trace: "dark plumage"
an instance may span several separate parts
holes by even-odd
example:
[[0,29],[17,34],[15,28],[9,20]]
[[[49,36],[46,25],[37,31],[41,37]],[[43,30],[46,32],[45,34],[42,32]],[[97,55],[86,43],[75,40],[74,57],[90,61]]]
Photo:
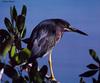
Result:
[[87,34],[79,30],[72,27],[71,26],[68,22],[62,19],[49,19],[45,20],[41,22],[34,28],[30,37],[31,38],[26,39],[25,42],[27,41],[27,45],[28,43],[27,47],[32,51],[32,55],[29,60],[29,62],[31,62],[35,59],[39,57],[41,57],[45,55],[49,54],[49,63],[51,75],[52,80],[56,80],[55,79],[52,67],[52,61],[51,59],[52,49],[56,44],[62,37],[64,32],[75,32],[79,33],[83,35],[87,35]]
[[49,52],[61,38],[63,35],[63,34],[65,31],[70,32],[77,32],[84,35],[88,35],[87,34],[77,29],[73,28],[71,28],[71,26],[67,21],[60,19],[49,19],[45,20],[41,22],[34,28],[30,37],[28,40],[29,40],[28,44],[28,48],[32,50],[32,56],[37,57],[42,57],[45,53],[46,55],[48,51]]

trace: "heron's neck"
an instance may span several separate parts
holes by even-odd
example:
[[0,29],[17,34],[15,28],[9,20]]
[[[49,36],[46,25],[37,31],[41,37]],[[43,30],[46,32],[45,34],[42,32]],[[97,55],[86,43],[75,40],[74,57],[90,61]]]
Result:
[[62,38],[63,32],[64,31],[58,30],[56,32],[56,37],[55,38],[56,42],[60,42],[58,41]]

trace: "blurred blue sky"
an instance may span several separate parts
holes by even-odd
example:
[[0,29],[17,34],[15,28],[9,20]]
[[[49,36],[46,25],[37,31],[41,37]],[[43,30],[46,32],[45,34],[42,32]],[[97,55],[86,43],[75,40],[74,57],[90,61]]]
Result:
[[[92,48],[96,50],[99,56],[100,56],[100,16],[100,0],[14,0],[14,2],[3,2],[3,0],[0,0],[0,28],[5,28],[4,22],[3,21],[5,17],[9,17],[10,19],[9,11],[10,11],[9,7],[15,5],[19,13],[20,13],[21,9],[24,3],[27,7],[27,17],[26,21],[27,31],[27,37],[29,37],[31,33],[33,28],[41,21],[45,19],[52,18],[61,18],[66,20],[73,26],[83,31],[88,33],[89,35],[90,36],[86,37],[82,35],[74,33],[65,33],[62,39],[58,45],[54,48],[53,53],[53,64],[55,75],[58,81],[59,81],[62,83],[79,83],[79,79],[78,75],[83,72],[84,72],[86,68],[85,66],[90,63],[93,62],[90,56],[89,57],[88,49]],[[41,60],[39,61],[40,65],[43,64],[47,64],[47,57],[43,58],[38,60]],[[88,83],[91,83],[91,80],[89,80]],[[7,0],[9,1],[11,0]]]

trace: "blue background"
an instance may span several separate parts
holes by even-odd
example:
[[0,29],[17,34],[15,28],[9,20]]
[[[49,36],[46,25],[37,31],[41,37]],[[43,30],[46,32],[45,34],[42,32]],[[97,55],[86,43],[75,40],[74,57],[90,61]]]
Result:
[[[88,37],[75,33],[65,33],[62,39],[58,45],[54,48],[52,57],[53,61],[53,66],[55,74],[56,79],[62,83],[79,83],[79,74],[87,70],[86,65],[90,63],[94,62],[90,56],[89,55],[88,51],[90,48],[95,49],[99,57],[100,57],[100,17],[100,0],[14,0],[13,2],[9,2],[11,0],[8,0],[8,2],[5,2],[2,0],[0,0],[0,28],[5,28],[4,22],[3,21],[5,17],[9,17],[10,18],[9,12],[10,10],[10,6],[11,6],[15,5],[19,13],[20,13],[21,9],[24,3],[27,7],[27,16],[26,20],[27,32],[27,36],[25,37],[29,37],[31,33],[33,28],[41,21],[45,19],[52,18],[61,18],[66,20],[73,26],[83,31],[88,33],[89,35]],[[47,61],[48,63],[47,58],[49,57],[43,57],[45,58],[39,59],[39,63],[41,67],[44,64],[48,64]],[[92,83],[91,79],[85,79],[89,82],[87,83]]]

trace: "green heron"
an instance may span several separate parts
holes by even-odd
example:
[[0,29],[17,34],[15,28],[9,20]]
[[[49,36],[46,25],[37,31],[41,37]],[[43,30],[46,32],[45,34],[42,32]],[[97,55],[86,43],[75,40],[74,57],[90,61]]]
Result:
[[27,48],[28,47],[32,52],[32,57],[30,58],[36,58],[41,57],[45,55],[49,55],[49,61],[48,59],[50,69],[51,77],[52,80],[55,80],[54,74],[53,72],[51,54],[52,56],[52,50],[54,47],[62,37],[64,32],[75,32],[79,33],[83,35],[87,35],[87,34],[79,30],[74,28],[66,21],[62,19],[48,19],[46,20],[45,20],[41,22],[34,28],[30,37],[28,40],[29,40]]

